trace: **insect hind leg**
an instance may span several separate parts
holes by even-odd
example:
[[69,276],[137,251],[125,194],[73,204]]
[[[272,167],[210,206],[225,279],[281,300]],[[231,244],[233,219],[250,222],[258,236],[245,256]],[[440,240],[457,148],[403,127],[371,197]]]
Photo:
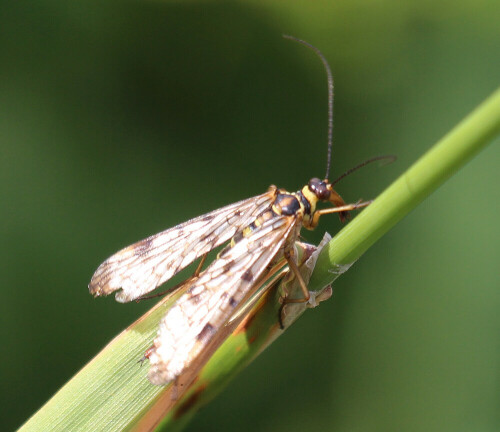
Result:
[[199,274],[201,273],[202,269],[207,257],[208,253],[207,253],[203,255],[202,256],[198,265],[192,277],[194,278],[198,278]]

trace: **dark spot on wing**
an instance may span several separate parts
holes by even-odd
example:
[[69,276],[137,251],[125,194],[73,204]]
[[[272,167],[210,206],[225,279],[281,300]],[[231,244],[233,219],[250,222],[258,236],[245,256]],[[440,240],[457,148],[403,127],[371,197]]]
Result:
[[233,261],[226,263],[223,267],[223,269],[224,273],[228,272],[230,270],[234,263],[233,262]]
[[132,250],[133,248],[134,255],[139,256],[141,256],[147,253],[151,250],[151,246],[154,239],[151,237],[136,243],[137,244],[131,246]]
[[200,238],[200,242],[205,242],[212,234],[213,233],[209,232],[205,234],[201,237]]
[[194,302],[192,303],[199,304],[201,300],[200,294],[202,293],[197,293],[199,294],[192,295],[190,298],[191,302],[192,301]]
[[197,336],[197,340],[203,343],[208,342],[215,333],[216,332],[216,328],[209,323],[207,323],[202,330]]
[[242,239],[243,238],[243,234],[242,231],[240,231],[236,233],[233,237],[233,239],[232,239],[234,243],[236,243]]
[[230,307],[235,308],[238,304],[238,303],[234,297],[232,295],[229,300],[229,303]]
[[249,282],[251,282],[253,279],[253,272],[249,269],[242,274],[241,278],[246,281]]

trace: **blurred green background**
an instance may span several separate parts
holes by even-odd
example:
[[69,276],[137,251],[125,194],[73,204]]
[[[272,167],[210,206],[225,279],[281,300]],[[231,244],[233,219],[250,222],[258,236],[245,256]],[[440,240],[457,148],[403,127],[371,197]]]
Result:
[[[151,307],[152,303],[118,305],[113,298],[94,300],[86,289],[92,273],[105,258],[122,247],[189,218],[263,191],[272,183],[294,191],[311,177],[324,175],[326,147],[326,79],[320,62],[310,51],[280,37],[286,32],[317,45],[331,62],[336,84],[333,177],[371,155],[397,153],[398,163],[381,168],[369,167],[339,184],[338,190],[347,201],[374,197],[500,84],[499,1],[381,1],[141,2],[73,3],[54,1],[2,3],[0,15],[0,214],[2,285],[2,431],[17,428],[122,329]],[[497,140],[380,241],[334,287],[334,298],[306,315],[234,382],[217,400],[200,412],[188,430],[290,431],[309,430],[350,431],[500,431],[500,329],[498,168],[500,156]],[[336,217],[325,217],[316,232],[303,234],[308,241],[317,243],[325,230],[334,233],[341,227]]]

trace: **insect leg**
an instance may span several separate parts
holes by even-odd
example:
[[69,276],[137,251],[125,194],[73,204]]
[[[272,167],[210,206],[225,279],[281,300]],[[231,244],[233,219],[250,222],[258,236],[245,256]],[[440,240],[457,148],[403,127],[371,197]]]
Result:
[[297,265],[294,260],[291,251],[287,251],[289,252],[285,252],[285,257],[290,269],[294,274],[298,281],[304,296],[303,298],[293,299],[284,298],[284,303],[303,303],[309,301],[310,295],[308,289],[301,275]]
[[202,256],[198,265],[193,275],[194,278],[197,278],[199,275],[206,260],[208,253],[207,253],[203,255]]
[[294,303],[304,303],[310,300],[310,296],[309,291],[296,263],[293,257],[293,249],[284,251],[284,256],[287,262],[290,269],[298,281],[302,291],[304,297],[300,298],[288,299],[288,297],[285,297],[282,302],[279,312],[279,318],[280,328],[284,330],[283,317],[283,312],[285,304]]
[[320,216],[325,214],[346,212],[354,210],[365,207],[372,203],[374,201],[367,201],[363,202],[359,201],[358,202],[341,206],[317,210],[314,214],[310,223],[310,228],[314,228],[318,225]]

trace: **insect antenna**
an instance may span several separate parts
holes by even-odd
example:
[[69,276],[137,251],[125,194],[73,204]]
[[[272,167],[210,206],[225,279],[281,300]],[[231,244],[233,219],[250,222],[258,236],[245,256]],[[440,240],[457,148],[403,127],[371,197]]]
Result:
[[321,60],[325,68],[327,74],[328,86],[328,141],[327,160],[327,164],[326,173],[324,178],[328,179],[329,175],[331,159],[332,142],[333,134],[333,108],[334,86],[333,78],[332,74],[331,69],[326,59],[320,50],[314,46],[307,42],[296,37],[284,34],[283,37],[290,40],[297,42],[309,48],[315,52]]
[[394,155],[384,155],[380,156],[376,156],[369,159],[363,162],[348,170],[342,174],[329,184],[333,185],[332,186],[332,187],[341,180],[359,169],[373,162],[381,160],[386,160],[386,163],[383,165],[388,164],[393,162],[398,158]]

